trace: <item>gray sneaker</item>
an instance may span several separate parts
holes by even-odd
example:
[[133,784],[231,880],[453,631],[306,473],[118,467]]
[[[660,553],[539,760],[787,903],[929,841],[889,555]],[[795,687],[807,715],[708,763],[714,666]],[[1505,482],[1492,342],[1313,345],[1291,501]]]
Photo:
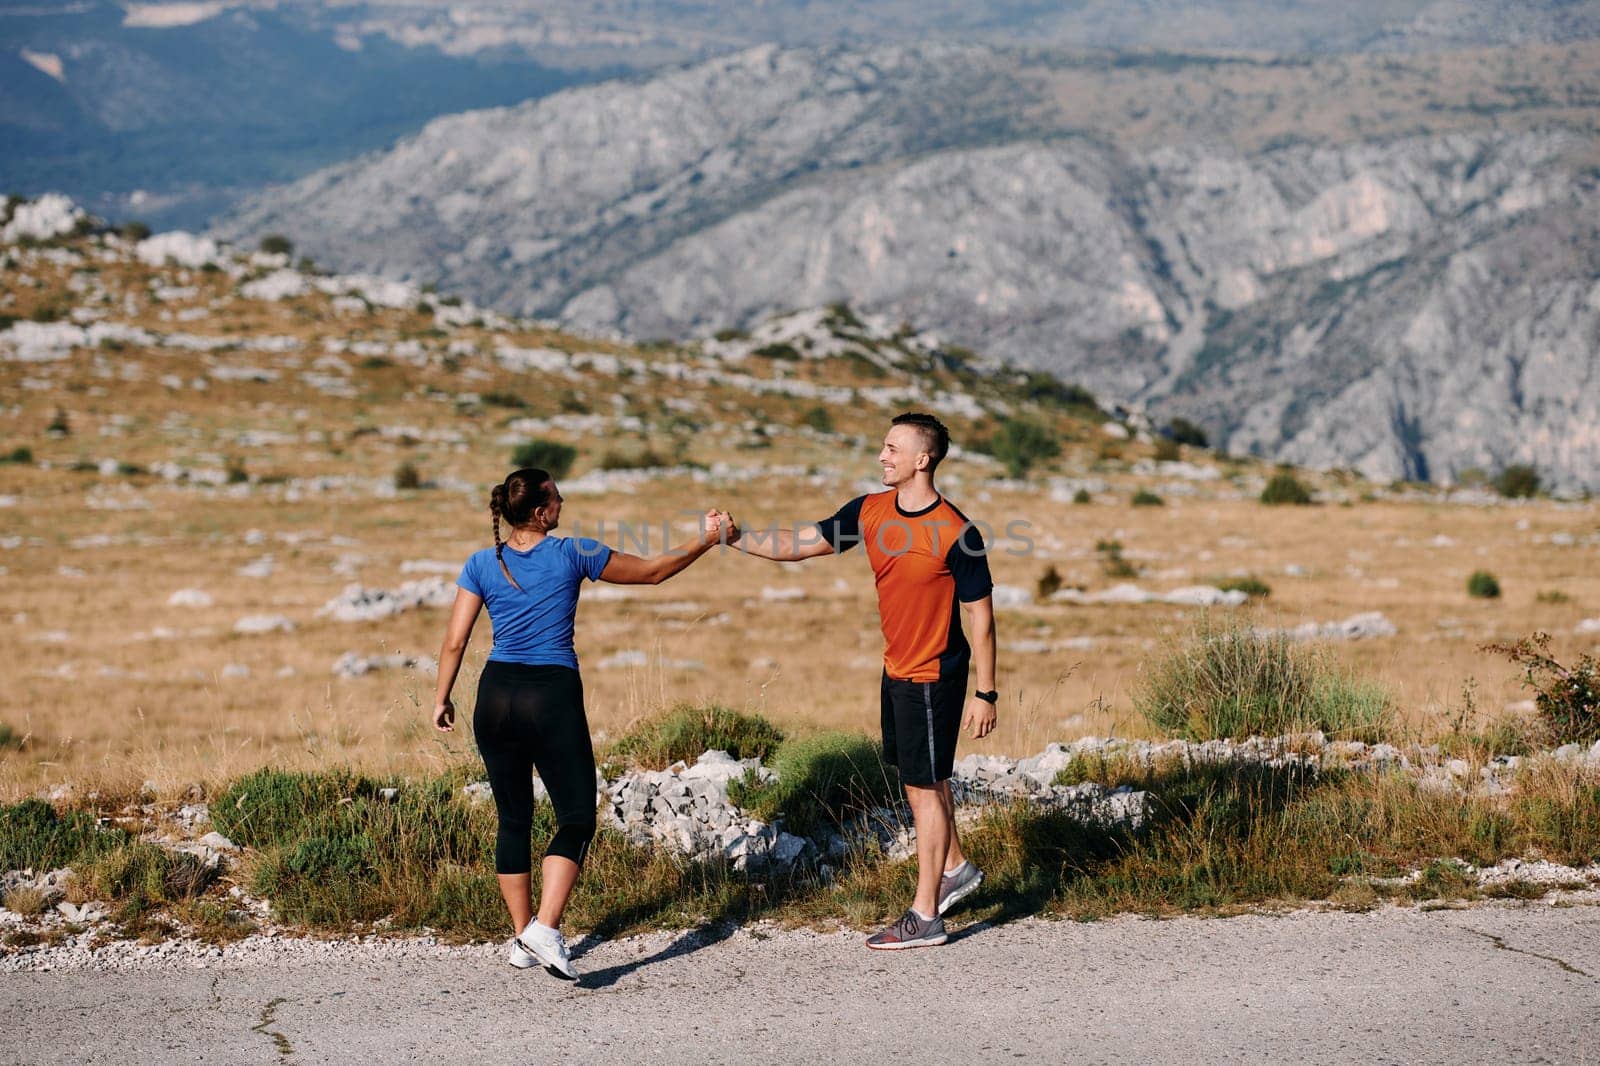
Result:
[[940,884],[938,902],[938,914],[943,915],[957,903],[977,890],[983,881],[985,875],[969,861],[954,870],[942,875]]
[[937,916],[925,921],[909,908],[902,917],[890,926],[867,939],[866,944],[869,948],[881,950],[893,950],[942,945],[948,938],[942,919]]

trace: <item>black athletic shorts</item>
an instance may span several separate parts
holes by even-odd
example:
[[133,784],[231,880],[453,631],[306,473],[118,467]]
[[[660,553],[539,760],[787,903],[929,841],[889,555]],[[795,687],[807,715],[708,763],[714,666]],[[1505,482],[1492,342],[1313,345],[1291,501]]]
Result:
[[884,759],[898,768],[902,784],[917,786],[931,786],[952,777],[955,752],[966,700],[966,672],[963,668],[956,675],[926,682],[891,679],[885,672],[882,679],[881,718]]

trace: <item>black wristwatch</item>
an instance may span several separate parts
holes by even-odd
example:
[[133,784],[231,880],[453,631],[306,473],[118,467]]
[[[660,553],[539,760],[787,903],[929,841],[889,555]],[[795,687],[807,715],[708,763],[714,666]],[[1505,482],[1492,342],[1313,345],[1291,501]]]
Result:
[[994,690],[989,691],[975,690],[973,694],[975,697],[991,704],[997,704],[998,698],[998,692]]

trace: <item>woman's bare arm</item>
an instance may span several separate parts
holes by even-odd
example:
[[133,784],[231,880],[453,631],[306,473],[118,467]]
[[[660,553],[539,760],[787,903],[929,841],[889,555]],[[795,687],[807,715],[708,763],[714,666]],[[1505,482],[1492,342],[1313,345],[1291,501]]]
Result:
[[658,555],[642,557],[614,550],[600,576],[600,580],[610,583],[636,585],[661,583],[685,569],[714,546],[737,539],[739,533],[726,513],[710,512],[706,517],[700,536]]
[[443,732],[453,731],[455,714],[451,693],[458,675],[464,652],[483,603],[480,597],[459,587],[439,656],[438,681],[434,722],[437,729]]

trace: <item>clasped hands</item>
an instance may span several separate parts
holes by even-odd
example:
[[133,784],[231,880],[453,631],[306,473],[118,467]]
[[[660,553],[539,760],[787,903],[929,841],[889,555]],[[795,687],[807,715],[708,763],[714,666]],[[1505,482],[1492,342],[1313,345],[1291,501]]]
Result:
[[706,512],[702,521],[702,540],[707,546],[721,543],[730,545],[736,543],[741,535],[741,531],[728,511],[712,509]]

